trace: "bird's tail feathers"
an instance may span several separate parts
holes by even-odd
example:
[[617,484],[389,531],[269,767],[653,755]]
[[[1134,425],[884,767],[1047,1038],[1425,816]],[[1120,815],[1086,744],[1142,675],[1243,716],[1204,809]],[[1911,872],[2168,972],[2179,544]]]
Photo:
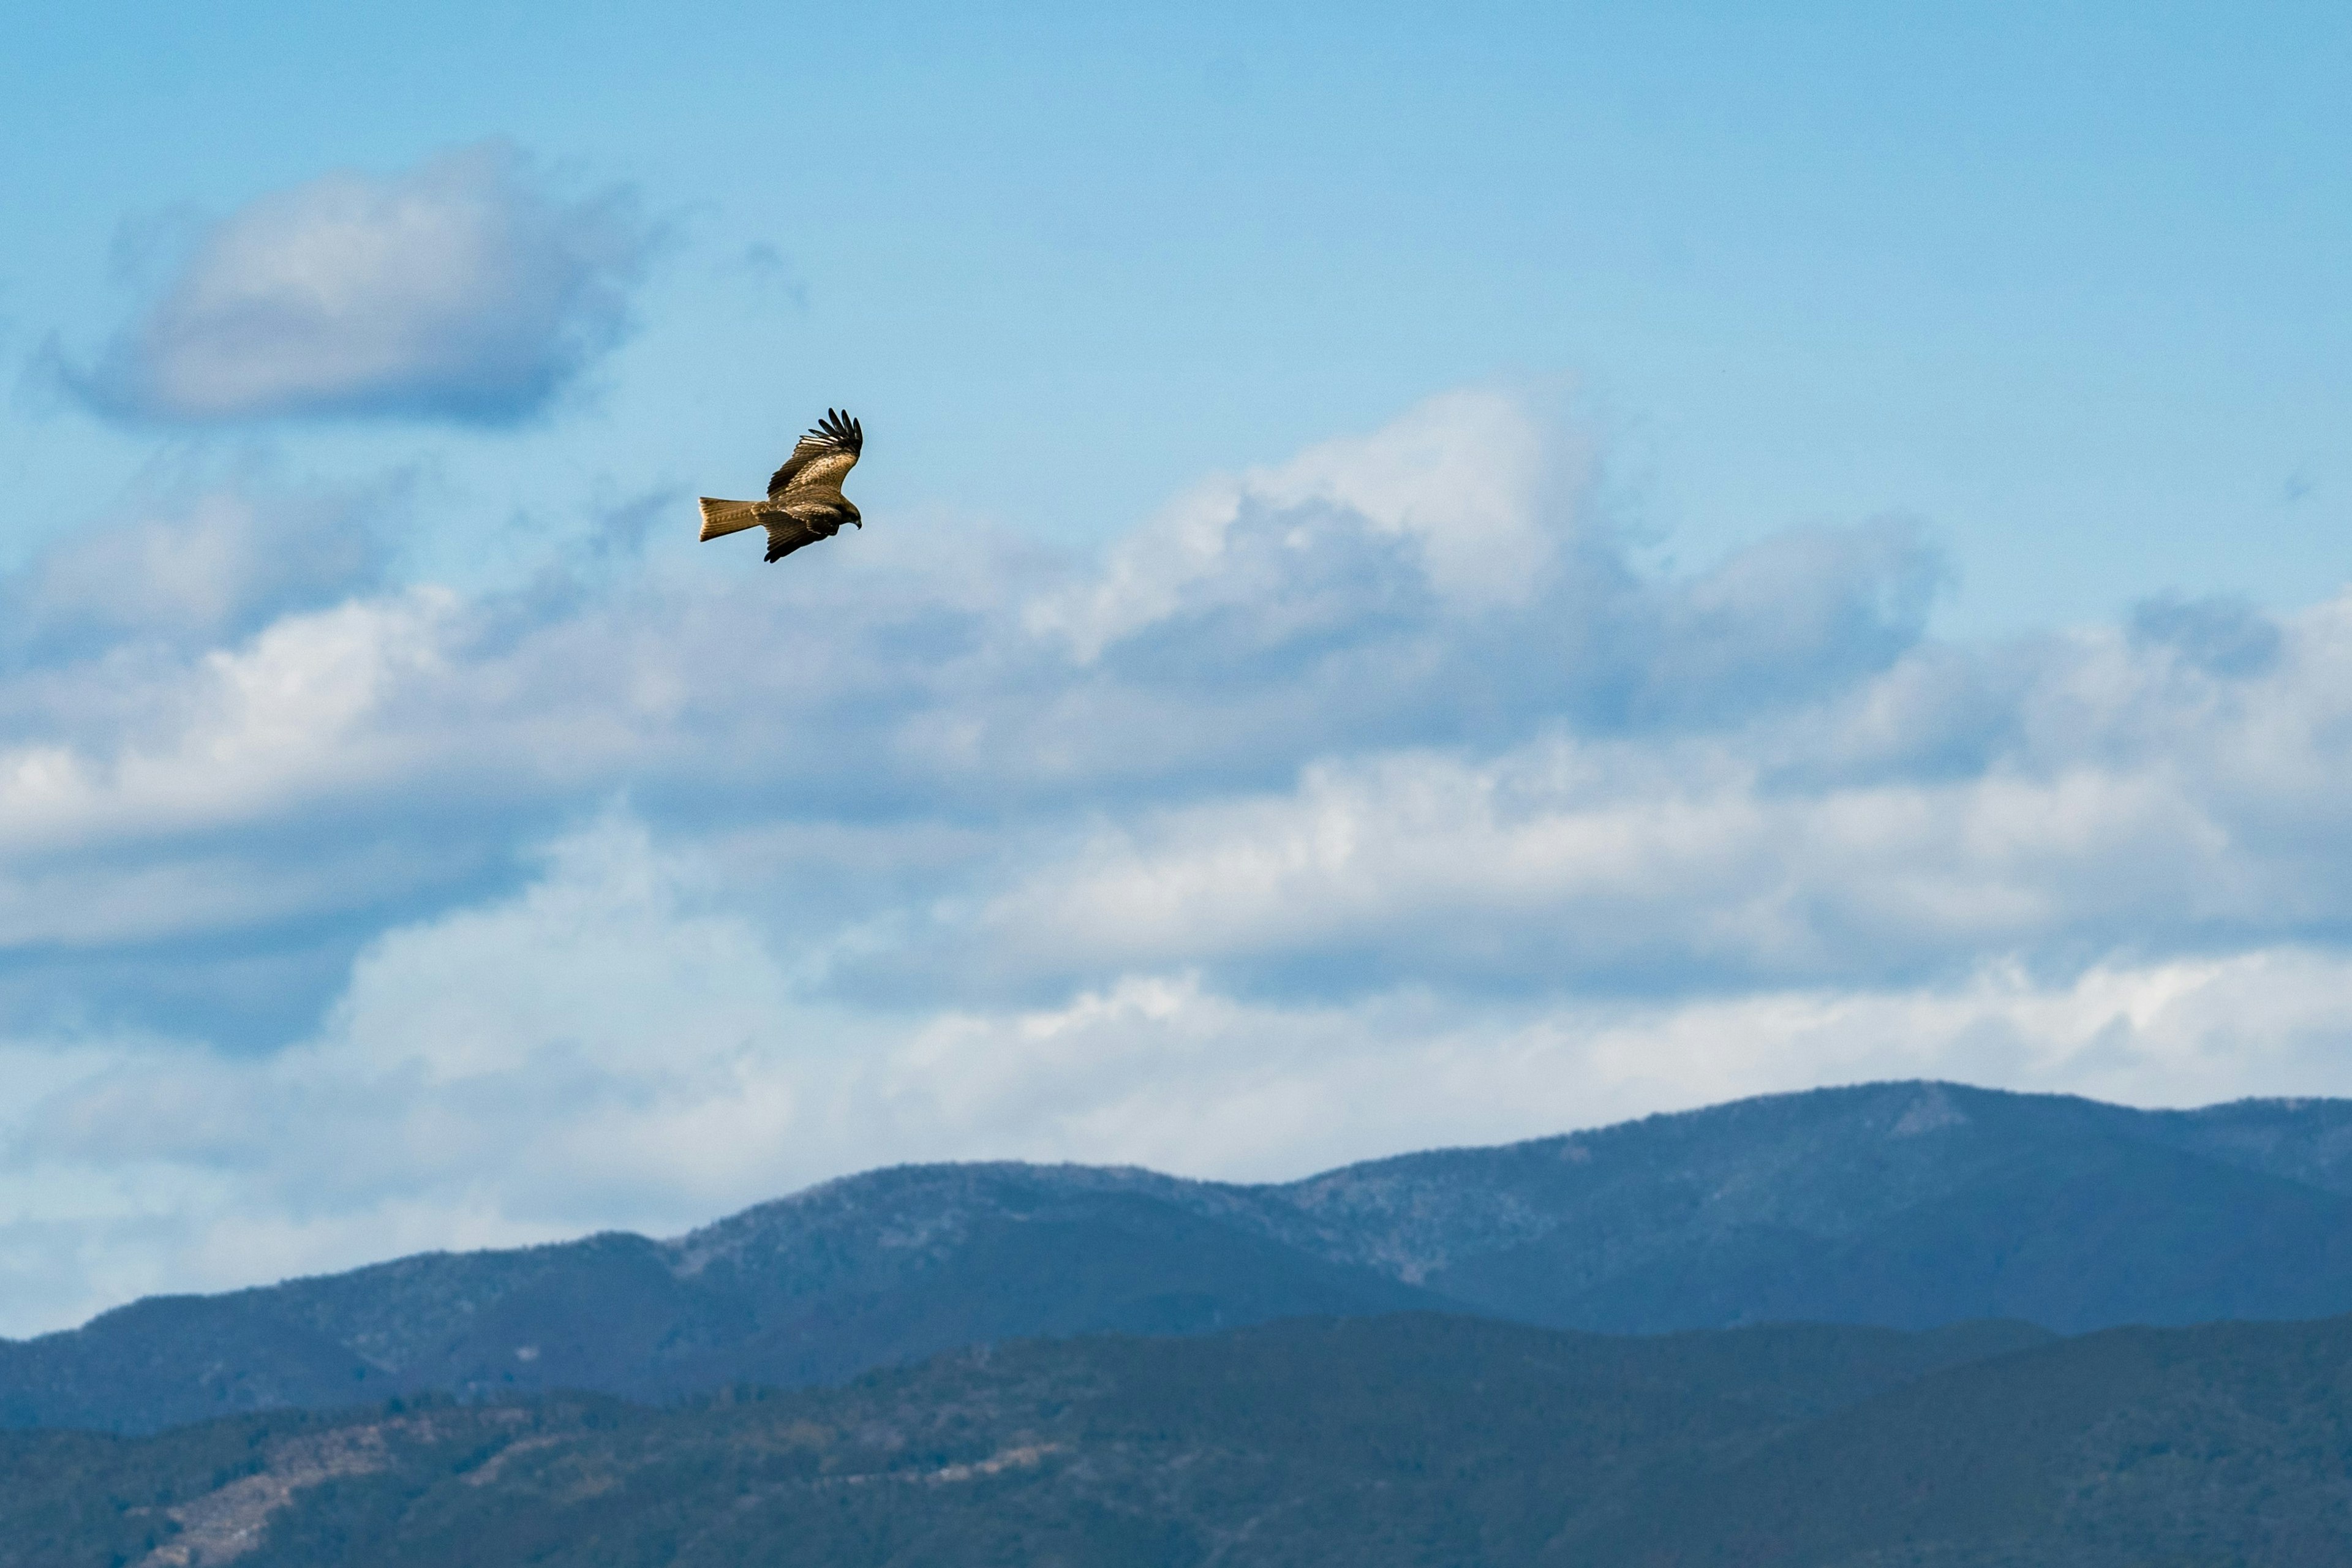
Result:
[[698,500],[703,521],[698,540],[707,541],[759,525],[763,520],[760,503],[703,497]]

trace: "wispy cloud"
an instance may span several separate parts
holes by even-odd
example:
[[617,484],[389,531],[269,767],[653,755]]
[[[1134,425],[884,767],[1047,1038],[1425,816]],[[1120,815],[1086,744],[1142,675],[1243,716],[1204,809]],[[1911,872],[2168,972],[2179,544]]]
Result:
[[[363,562],[223,544],[224,584],[113,621],[83,606],[81,552],[137,559],[144,519],[60,546],[0,588],[67,627],[0,672],[0,996],[13,1120],[0,1141],[0,1259],[20,1327],[58,1321],[133,1288],[222,1284],[423,1245],[524,1239],[608,1223],[673,1228],[822,1175],[888,1160],[1027,1153],[1260,1176],[1425,1142],[1516,1135],[1823,1079],[1925,1072],[2155,1101],[2347,1089],[2352,921],[2352,596],[2273,619],[2242,605],[2163,600],[2116,626],[1973,647],[1924,635],[1938,559],[1916,531],[1894,524],[1784,533],[1697,577],[1644,574],[1591,503],[1584,452],[1497,395],[1465,392],[1273,468],[1207,481],[1097,562],[1054,561],[979,536],[915,539],[887,516],[850,546],[732,579],[647,558],[599,590],[474,596],[386,582]],[[244,496],[193,503],[169,525],[274,540],[311,505]],[[64,1225],[89,1256],[58,1273]]]
[[534,415],[624,334],[627,300],[653,246],[654,231],[625,190],[573,200],[554,194],[511,146],[490,142],[445,155],[389,179],[341,172],[258,199],[198,235],[179,274],[91,366],[66,369],[67,381],[97,408],[120,416],[193,424],[311,416],[400,416],[499,425]]

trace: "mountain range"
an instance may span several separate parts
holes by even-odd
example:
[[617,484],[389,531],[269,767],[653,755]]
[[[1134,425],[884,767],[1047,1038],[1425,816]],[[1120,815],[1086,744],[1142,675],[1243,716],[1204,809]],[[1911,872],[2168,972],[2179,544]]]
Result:
[[1439,1311],[1561,1329],[1645,1334],[1796,1320],[1913,1330],[2001,1318],[2070,1334],[2117,1325],[2319,1318],[2352,1310],[2352,1101],[2247,1101],[2191,1111],[2143,1111],[2082,1100],[1906,1081],[1769,1097],[1499,1147],[1407,1153],[1276,1185],[1193,1182],[1134,1169],[1000,1163],[898,1167],[836,1180],[667,1241],[618,1233],[525,1249],[425,1256],[217,1296],[151,1298],[101,1315],[80,1329],[0,1345],[0,1425],[143,1432],[240,1411],[332,1407],[436,1391],[476,1399],[565,1389],[662,1400],[735,1384],[823,1384],[963,1346],[1090,1333],[1198,1335],[1283,1318]]

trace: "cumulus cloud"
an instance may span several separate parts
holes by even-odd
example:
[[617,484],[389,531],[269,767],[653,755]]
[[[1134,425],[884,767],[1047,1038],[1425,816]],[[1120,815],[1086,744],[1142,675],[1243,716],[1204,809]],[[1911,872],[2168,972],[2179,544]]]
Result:
[[177,276],[89,368],[68,370],[68,381],[99,409],[120,416],[181,423],[209,423],[283,416],[389,415],[500,424],[533,415],[624,333],[628,293],[642,272],[655,233],[624,190],[572,201],[553,193],[513,148],[495,142],[446,154],[391,178],[344,171],[261,197],[200,234]]
[[[1209,483],[1092,563],[973,536],[918,544],[889,525],[801,571],[719,579],[651,563],[593,591],[465,596],[331,562],[254,575],[116,622],[79,606],[73,559],[43,557],[0,587],[68,628],[0,671],[0,1064],[16,1085],[0,1136],[0,1271],[23,1280],[16,1328],[57,1322],[133,1289],[223,1285],[415,1247],[548,1237],[608,1223],[672,1230],[815,1178],[884,1161],[996,1155],[1138,1161],[1202,1173],[1266,1177],[1420,1144],[1526,1135],[1747,1092],[1915,1072],[2154,1102],[2341,1089],[2352,915],[2352,595],[2278,617],[2213,601],[2152,601],[2124,624],[1966,647],[1925,635],[1940,563],[1916,529],[1889,522],[1782,534],[1695,576],[1642,573],[1591,499],[1588,456],[1504,397],[1465,392],[1277,466]],[[70,548],[137,553],[133,522]],[[254,998],[289,985],[311,1001],[292,1021]]]
[[2277,659],[2283,641],[2278,626],[2249,603],[2223,596],[2189,600],[2176,595],[2147,600],[2132,608],[2129,632],[2136,645],[2165,647],[2208,673],[2226,677],[2246,677],[2264,673]]
[[[1171,620],[1202,620],[1236,607],[1259,616],[1279,604],[1290,626],[1304,618],[1290,605],[1350,621],[1418,592],[1465,607],[1521,605],[1553,574],[1561,550],[1576,539],[1540,502],[1565,501],[1580,476],[1582,453],[1549,448],[1530,416],[1515,400],[1492,391],[1465,390],[1429,400],[1412,417],[1371,436],[1327,441],[1283,464],[1205,481],[1113,551],[1104,572],[1027,605],[1031,628],[1063,634],[1083,661]],[[1322,593],[1300,594],[1310,577]]]

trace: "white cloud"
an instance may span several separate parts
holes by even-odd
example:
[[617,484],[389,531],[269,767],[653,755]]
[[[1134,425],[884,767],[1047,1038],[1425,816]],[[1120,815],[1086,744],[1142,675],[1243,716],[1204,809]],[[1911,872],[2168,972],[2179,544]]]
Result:
[[[1000,895],[982,921],[1006,963],[1078,975],[1105,967],[1213,963],[1257,973],[1344,963],[1364,985],[1382,975],[1476,989],[1566,984],[1616,991],[1674,984],[1854,983],[1968,964],[1976,955],[2076,943],[2194,947],[2212,925],[2281,935],[2312,914],[2312,895],[2333,900],[2343,867],[2314,868],[2306,840],[2275,859],[2241,840],[2231,818],[2249,808],[2165,755],[2074,760],[2044,773],[2013,766],[1959,779],[1843,779],[1805,789],[1778,788],[1748,737],[1593,742],[1550,736],[1492,756],[1417,752],[1310,766],[1292,789],[1145,813],[1100,828]],[[2325,805],[2291,796],[2263,801],[2271,811]]]
[[[1308,448],[1286,463],[1205,481],[1113,551],[1100,576],[1033,599],[1024,614],[1032,629],[1066,636],[1083,660],[1182,611],[1254,602],[1260,610],[1297,587],[1303,558],[1330,542],[1328,513],[1372,537],[1408,542],[1413,565],[1442,601],[1472,611],[1526,605],[1560,565],[1560,518],[1546,518],[1543,502],[1570,506],[1582,478],[1581,451],[1559,449],[1516,401],[1496,392],[1467,390],[1434,397],[1372,436],[1337,439]],[[1277,519],[1257,554],[1240,532],[1246,521]]]
[[570,203],[546,193],[514,150],[495,142],[445,155],[390,179],[343,172],[259,198],[205,233],[174,282],[79,384],[96,405],[113,412],[169,421],[205,422],[288,416],[391,414],[502,423],[534,412],[623,332],[627,294],[644,267],[652,232],[622,192]]
[[349,601],[324,610],[284,616],[240,647],[210,649],[162,677],[170,700],[140,705],[143,711],[102,751],[37,737],[0,745],[0,849],[48,857],[68,847],[253,823],[309,795],[396,782],[404,770],[394,737],[379,731],[389,687],[432,672],[441,656],[436,633],[455,610],[450,595],[422,588],[398,596]]

